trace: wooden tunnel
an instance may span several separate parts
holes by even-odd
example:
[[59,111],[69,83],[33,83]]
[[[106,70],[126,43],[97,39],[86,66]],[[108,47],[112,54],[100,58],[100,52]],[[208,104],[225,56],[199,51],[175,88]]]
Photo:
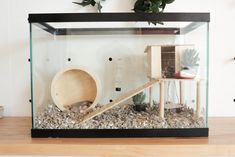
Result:
[[68,106],[81,102],[88,101],[92,102],[88,109],[89,109],[95,106],[98,102],[101,95],[101,85],[99,81],[95,75],[90,71],[87,69],[83,67],[78,67],[72,66],[74,67],[68,67],[64,69],[63,69],[56,74],[52,81],[51,88],[51,95],[54,102],[57,106],[62,111],[66,109],[66,106]]

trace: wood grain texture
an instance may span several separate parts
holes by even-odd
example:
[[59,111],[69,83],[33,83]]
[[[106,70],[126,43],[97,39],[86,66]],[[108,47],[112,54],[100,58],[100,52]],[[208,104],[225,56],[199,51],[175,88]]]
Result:
[[164,112],[165,98],[165,92],[164,88],[165,90],[164,81],[161,81],[160,84],[160,98],[159,113],[161,115],[158,115],[162,118],[164,118]]
[[197,96],[196,111],[196,116],[199,117],[201,116],[201,85],[200,81],[201,80],[197,81],[196,86],[197,87],[196,90]]
[[21,118],[17,117],[15,118],[6,118],[0,119],[0,155],[52,155],[95,156],[104,156],[108,157],[121,156],[145,156],[178,157],[211,156],[215,157],[220,156],[235,156],[235,118],[209,118],[210,138],[84,138],[80,139],[68,138],[69,139],[61,138],[44,138],[32,139],[30,135],[31,123],[31,118]]
[[151,47],[153,46],[147,46],[145,53],[147,53],[147,61],[148,65],[147,76],[151,78],[156,78],[154,79],[162,78],[162,72],[161,55],[161,46],[157,46]]
[[179,83],[180,81],[180,104],[184,104],[185,102],[185,95],[184,91],[185,93],[184,88],[184,81],[180,80]]

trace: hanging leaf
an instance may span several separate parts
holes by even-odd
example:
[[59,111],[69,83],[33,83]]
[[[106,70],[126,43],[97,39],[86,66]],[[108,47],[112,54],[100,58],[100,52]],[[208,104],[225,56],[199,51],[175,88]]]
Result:
[[95,0],[84,0],[81,2],[74,2],[72,3],[80,5],[84,7],[90,5],[95,6],[96,3]]
[[[85,7],[89,5],[90,5],[97,8],[98,12],[101,12],[102,6],[100,1],[99,1],[97,2],[94,0],[84,0],[81,2],[74,2],[72,3],[80,5],[84,7]],[[101,0],[101,1],[105,1],[106,0]]]
[[[137,13],[159,13],[163,12],[167,4],[173,3],[175,1],[173,0],[137,0],[134,6],[134,9],[133,10]],[[148,23],[150,24],[151,23],[155,25],[158,24],[163,24],[162,22],[156,21],[149,21]]]
[[82,3],[76,2],[72,2],[72,3],[80,5],[84,7],[91,4],[88,3],[86,3],[80,2]]
[[166,4],[169,4],[174,2],[176,0],[164,0]]

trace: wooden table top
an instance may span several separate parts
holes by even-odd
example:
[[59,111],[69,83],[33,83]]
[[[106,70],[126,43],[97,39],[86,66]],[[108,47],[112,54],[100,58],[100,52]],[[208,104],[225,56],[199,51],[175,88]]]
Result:
[[31,126],[31,118],[27,117],[14,117],[10,118],[6,118],[0,119],[0,155],[62,155],[67,156],[71,155],[82,156],[133,156],[169,156],[173,157],[182,156],[222,156],[235,156],[235,118],[209,118],[210,137],[206,138],[205,137],[195,138],[31,138],[30,132]]

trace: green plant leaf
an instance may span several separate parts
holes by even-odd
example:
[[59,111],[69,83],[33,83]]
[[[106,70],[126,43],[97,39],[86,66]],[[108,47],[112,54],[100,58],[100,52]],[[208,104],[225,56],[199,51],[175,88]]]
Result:
[[160,6],[162,9],[163,12],[164,8],[165,10],[166,4],[165,0],[162,0],[162,4]]
[[132,9],[136,12],[145,12],[144,6],[143,8],[144,2],[146,0],[137,0],[135,4],[134,5],[134,9]]
[[72,3],[80,5],[84,7],[90,5],[95,6],[96,3],[95,0],[84,0],[81,2],[74,2]]
[[72,3],[80,5],[84,7],[90,5],[97,8],[98,12],[101,12],[102,7],[101,2],[102,1],[103,2],[107,0],[102,0],[98,2],[97,2],[94,0],[84,0],[81,2],[74,2]]
[[135,105],[136,104],[143,104],[144,101],[146,97],[146,94],[142,92],[132,97],[132,99]]
[[166,4],[169,4],[174,2],[176,0],[164,0]]
[[161,11],[159,11],[160,3],[156,3],[152,4],[152,5],[150,9],[152,13],[157,13]]
[[[173,0],[137,0],[135,3],[134,8],[133,10],[138,13],[142,13],[140,12],[147,13],[159,13],[163,12],[167,4],[169,4],[175,1]],[[156,21],[150,21],[147,23],[151,24],[151,23],[155,25],[159,24],[163,24],[162,22]]]
[[90,5],[90,3],[80,2],[82,3],[76,2],[72,2],[72,3],[80,5],[84,7]]

